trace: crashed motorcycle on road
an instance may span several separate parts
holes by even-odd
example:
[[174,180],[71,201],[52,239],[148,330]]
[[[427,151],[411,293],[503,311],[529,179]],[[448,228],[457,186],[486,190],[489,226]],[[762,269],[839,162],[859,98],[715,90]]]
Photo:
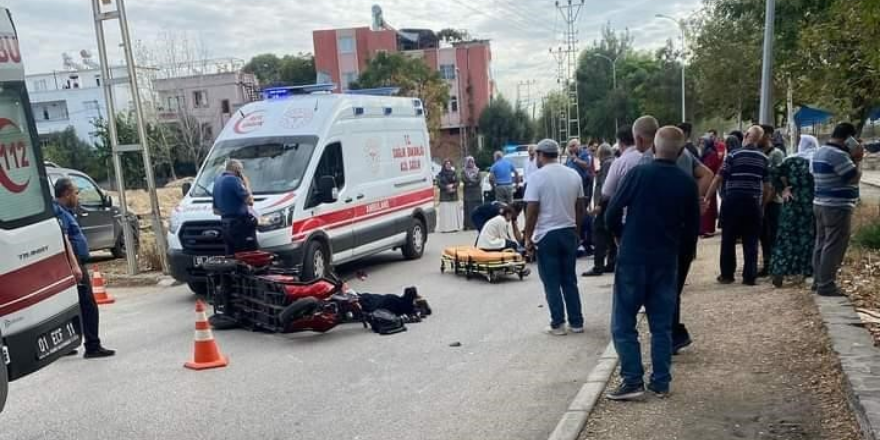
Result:
[[380,334],[392,334],[406,330],[405,323],[419,322],[432,312],[426,300],[419,295],[415,287],[408,287],[402,296],[357,293],[334,275],[310,281],[301,281],[298,271],[277,266],[275,254],[263,251],[241,252],[231,257],[212,257],[200,266],[208,275],[208,301],[213,305],[214,315],[209,320],[215,329],[243,328],[276,333],[290,333],[308,331],[324,333],[341,324],[360,323]]

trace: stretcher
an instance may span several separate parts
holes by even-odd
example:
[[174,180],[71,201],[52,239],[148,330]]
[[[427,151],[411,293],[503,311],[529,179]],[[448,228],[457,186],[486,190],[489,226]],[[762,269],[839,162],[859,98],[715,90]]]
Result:
[[476,275],[485,277],[491,283],[495,283],[502,275],[515,275],[522,279],[529,274],[524,257],[513,250],[508,250],[495,252],[485,251],[472,246],[447,247],[443,252],[441,259],[441,273],[445,273],[448,269],[457,275],[462,274],[468,279]]

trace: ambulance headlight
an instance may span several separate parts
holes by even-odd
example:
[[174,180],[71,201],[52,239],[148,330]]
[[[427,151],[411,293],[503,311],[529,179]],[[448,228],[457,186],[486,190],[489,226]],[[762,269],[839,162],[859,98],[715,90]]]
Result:
[[172,234],[176,234],[180,228],[182,223],[181,216],[178,211],[175,210],[172,214],[169,223],[169,232]]
[[280,229],[289,226],[289,219],[290,221],[288,210],[285,209],[264,214],[258,218],[258,230],[262,232],[270,231]]

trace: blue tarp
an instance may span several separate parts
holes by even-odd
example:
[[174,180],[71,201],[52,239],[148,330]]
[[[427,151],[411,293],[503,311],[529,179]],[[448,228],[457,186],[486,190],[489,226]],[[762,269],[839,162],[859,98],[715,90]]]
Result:
[[801,106],[799,110],[795,113],[794,117],[796,125],[800,128],[826,123],[831,119],[832,115],[833,114],[827,111],[806,106]]
[[873,109],[869,114],[868,120],[875,121],[880,120],[880,107]]

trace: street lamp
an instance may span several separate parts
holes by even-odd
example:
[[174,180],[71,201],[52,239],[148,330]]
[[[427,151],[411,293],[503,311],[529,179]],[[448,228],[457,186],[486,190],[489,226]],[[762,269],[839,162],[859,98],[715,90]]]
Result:
[[687,122],[686,109],[686,64],[685,66],[686,58],[685,52],[686,48],[686,26],[684,20],[679,20],[667,15],[661,14],[656,14],[655,18],[658,18],[673,21],[679,28],[681,32],[682,60],[682,82],[681,86],[682,98],[681,104],[682,110],[682,122]]
[[[616,64],[619,58],[619,56],[613,59],[607,56],[600,54],[595,53],[591,56],[607,60],[611,64],[612,70],[612,91],[617,91],[616,70]],[[615,134],[619,129],[619,124],[616,106],[615,107]]]
[[773,92],[773,57],[775,14],[775,0],[766,0],[765,30],[763,52],[762,81],[760,102],[759,121],[763,124],[775,125],[775,121],[772,96]]

